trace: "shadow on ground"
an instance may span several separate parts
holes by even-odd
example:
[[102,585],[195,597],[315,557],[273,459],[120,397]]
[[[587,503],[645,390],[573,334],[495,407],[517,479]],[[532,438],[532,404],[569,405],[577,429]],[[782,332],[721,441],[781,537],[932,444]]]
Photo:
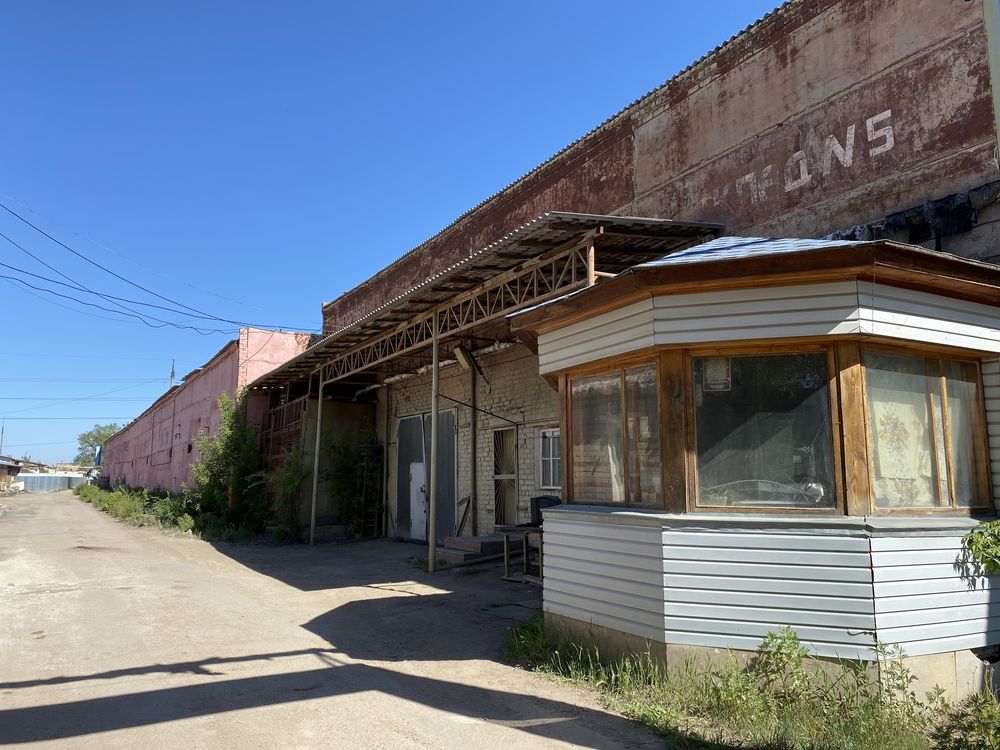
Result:
[[[462,681],[462,661],[499,659],[504,635],[514,622],[530,618],[540,605],[539,590],[500,580],[500,567],[488,566],[481,571],[460,570],[429,575],[415,566],[410,558],[419,554],[420,548],[385,541],[316,548],[216,545],[218,549],[247,567],[304,591],[342,591],[343,602],[302,626],[328,643],[331,647],[164,664],[152,664],[85,675],[65,676],[0,684],[5,694],[41,686],[116,680],[141,675],[193,675],[193,683],[0,711],[0,745],[58,740],[230,712],[366,692],[401,699],[446,712],[462,721],[475,720],[509,727],[533,737],[557,740],[584,748],[637,747],[664,742],[622,717],[577,704]],[[390,664],[404,661],[456,662],[454,675],[432,677],[394,669]],[[279,673],[230,678],[225,669],[226,663],[275,661]],[[726,748],[677,733],[671,745],[709,750]],[[282,658],[309,658],[316,667],[285,669]]]

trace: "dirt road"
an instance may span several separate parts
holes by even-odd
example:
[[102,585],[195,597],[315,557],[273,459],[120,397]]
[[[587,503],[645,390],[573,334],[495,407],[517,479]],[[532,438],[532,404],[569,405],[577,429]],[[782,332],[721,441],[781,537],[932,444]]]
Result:
[[629,748],[661,746],[661,742],[628,721],[599,709],[588,693],[497,663],[503,632],[538,606],[537,590],[500,581],[496,568],[428,575],[413,565],[417,547],[386,541],[311,548],[211,545],[190,537],[128,527],[64,492],[6,497],[0,521],[0,745],[71,748],[504,748]]

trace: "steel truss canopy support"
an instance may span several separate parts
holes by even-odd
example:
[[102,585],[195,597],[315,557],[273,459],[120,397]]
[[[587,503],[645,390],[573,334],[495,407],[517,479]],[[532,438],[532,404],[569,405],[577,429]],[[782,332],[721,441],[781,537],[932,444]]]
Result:
[[358,374],[388,368],[399,359],[427,353],[433,339],[434,323],[437,316],[439,342],[506,329],[505,316],[576,290],[637,265],[717,236],[722,229],[720,225],[635,217],[623,217],[557,212],[540,216],[420,284],[350,326],[326,337],[302,354],[251,384],[252,389],[275,389],[319,371],[321,385]]

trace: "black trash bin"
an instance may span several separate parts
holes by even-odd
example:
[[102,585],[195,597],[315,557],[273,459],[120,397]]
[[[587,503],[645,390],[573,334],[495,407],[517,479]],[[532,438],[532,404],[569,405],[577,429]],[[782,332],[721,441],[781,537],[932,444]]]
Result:
[[531,520],[530,525],[536,527],[541,527],[543,521],[541,511],[543,509],[561,505],[562,502],[560,497],[552,495],[542,495],[530,498],[530,506]]

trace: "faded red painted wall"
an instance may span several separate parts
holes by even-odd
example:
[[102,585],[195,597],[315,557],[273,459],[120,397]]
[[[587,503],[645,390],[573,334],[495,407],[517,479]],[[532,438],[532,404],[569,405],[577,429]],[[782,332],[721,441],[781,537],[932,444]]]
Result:
[[[185,382],[108,441],[103,450],[104,473],[114,482],[122,482],[131,487],[160,488],[179,493],[182,484],[188,481],[191,465],[199,457],[194,440],[203,430],[214,434],[219,424],[218,398],[223,393],[233,394],[240,388],[304,350],[308,344],[309,335],[241,328],[239,338],[228,344],[200,370],[188,377]],[[248,401],[248,418],[258,422],[263,413],[263,405],[258,398]]]
[[324,307],[324,332],[332,333],[541,213],[552,210],[625,214],[722,222],[731,233],[819,236],[999,178],[982,3],[936,0],[801,0],[786,4],[727,45],[707,57],[398,261]]

